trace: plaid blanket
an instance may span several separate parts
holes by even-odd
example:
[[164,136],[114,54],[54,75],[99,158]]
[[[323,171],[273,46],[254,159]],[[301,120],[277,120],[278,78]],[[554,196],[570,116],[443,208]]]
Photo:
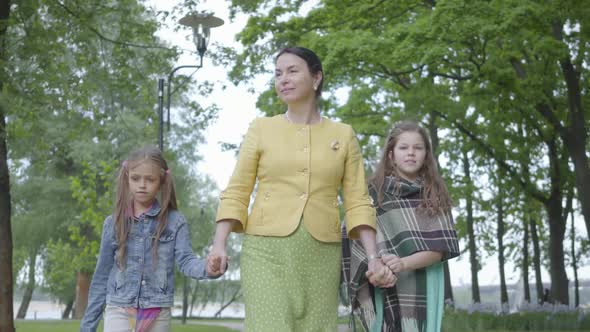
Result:
[[[384,183],[382,204],[377,208],[377,247],[380,255],[392,254],[401,257],[409,256],[419,251],[438,251],[443,253],[443,261],[458,256],[460,252],[452,218],[450,211],[439,215],[429,216],[419,210],[421,185],[403,180],[399,180],[399,190],[395,188],[396,178],[388,177]],[[426,276],[428,268],[398,273],[398,281],[394,287],[382,290],[384,298],[384,322],[383,331],[424,331],[426,318]],[[360,319],[363,326],[367,331],[375,318],[374,291],[364,275],[367,270],[367,259],[361,241],[348,239],[343,231],[342,260],[342,280],[347,291],[353,311]],[[369,192],[374,202],[377,202],[377,192],[375,186],[369,185]]]

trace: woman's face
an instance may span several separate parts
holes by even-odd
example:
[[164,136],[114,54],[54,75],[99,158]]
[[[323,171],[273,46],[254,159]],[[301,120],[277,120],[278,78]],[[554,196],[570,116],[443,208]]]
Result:
[[314,87],[318,86],[321,80],[321,71],[314,75],[312,75],[306,62],[301,58],[296,55],[288,53],[284,53],[276,60],[275,77],[275,87],[277,94],[281,100],[287,104],[291,104],[309,100],[315,98],[315,91]]

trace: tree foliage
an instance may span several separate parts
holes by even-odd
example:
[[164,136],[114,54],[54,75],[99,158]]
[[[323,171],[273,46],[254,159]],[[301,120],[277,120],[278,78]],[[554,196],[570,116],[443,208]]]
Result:
[[[158,18],[171,13],[154,12],[142,2],[134,0],[113,1],[26,0],[13,3],[5,37],[6,55],[2,60],[0,101],[6,121],[8,159],[13,177],[12,186],[14,204],[15,252],[21,252],[29,245],[37,246],[43,260],[44,286],[55,297],[65,303],[71,299],[76,272],[93,273],[103,221],[111,211],[114,198],[115,171],[128,152],[144,145],[156,143],[158,119],[156,110],[158,77],[167,77],[181,51],[156,38],[156,32],[160,25]],[[202,141],[202,130],[216,117],[216,105],[205,108],[187,99],[193,78],[180,76],[185,83],[177,86],[174,97],[180,120],[173,123],[167,142],[166,157],[177,173],[176,179],[181,193],[181,207],[191,209],[210,194],[201,188],[212,190],[210,181],[190,169],[199,160],[195,143]],[[195,93],[206,94],[211,84],[202,81]],[[15,268],[23,267],[26,256],[18,255]],[[187,214],[195,215],[190,209]]]

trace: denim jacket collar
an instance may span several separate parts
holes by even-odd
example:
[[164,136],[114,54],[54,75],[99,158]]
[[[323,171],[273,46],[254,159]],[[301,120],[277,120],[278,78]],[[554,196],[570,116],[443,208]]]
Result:
[[160,212],[161,208],[159,203],[157,199],[155,199],[149,209],[137,216],[134,214],[133,201],[130,201],[128,207],[126,211],[126,219],[131,220],[138,220],[143,216],[145,216],[153,218],[157,216]]
[[158,215],[161,209],[160,205],[157,199],[155,199],[150,208],[145,212],[143,213],[147,216],[154,217]]

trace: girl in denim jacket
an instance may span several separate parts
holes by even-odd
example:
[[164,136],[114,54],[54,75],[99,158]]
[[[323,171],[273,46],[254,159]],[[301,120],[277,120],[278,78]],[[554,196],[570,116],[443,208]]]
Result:
[[204,260],[193,255],[187,222],[182,214],[178,211],[173,180],[168,166],[159,149],[151,147],[147,147],[132,153],[129,158],[122,163],[118,173],[116,202],[113,214],[107,217],[104,223],[98,259],[90,287],[88,305],[80,327],[81,332],[96,331],[106,302],[104,332],[117,331],[155,332],[170,331],[171,312],[174,296],[174,261],[178,263],[181,273],[200,280],[220,273],[211,273]]

